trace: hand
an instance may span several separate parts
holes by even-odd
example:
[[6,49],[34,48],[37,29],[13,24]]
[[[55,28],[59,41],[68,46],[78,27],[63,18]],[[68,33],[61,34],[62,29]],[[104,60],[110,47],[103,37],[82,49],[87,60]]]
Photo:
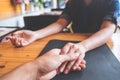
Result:
[[[39,66],[38,67],[39,70],[38,70],[42,76],[46,75],[46,74],[51,72],[57,70],[60,65],[64,62],[69,61],[71,61],[77,58],[79,55],[78,53],[70,54],[68,54],[60,55],[61,50],[59,49],[53,49],[47,52],[47,53],[40,57],[41,58],[36,59],[34,63]],[[53,78],[55,76],[54,74]]]
[[79,70],[87,68],[86,67],[86,61],[84,59],[86,50],[85,49],[80,43],[75,43],[77,44],[73,43],[68,43],[62,48],[61,53],[62,54],[68,54],[79,53],[79,55],[77,59],[73,61],[69,62],[66,62],[61,65],[59,69],[59,72],[64,72],[66,74],[71,70]]
[[13,34],[12,36],[8,37],[11,41],[14,46],[18,47],[25,46],[31,43],[36,40],[36,33],[32,31],[28,30],[21,30],[19,31],[18,31],[14,33]]

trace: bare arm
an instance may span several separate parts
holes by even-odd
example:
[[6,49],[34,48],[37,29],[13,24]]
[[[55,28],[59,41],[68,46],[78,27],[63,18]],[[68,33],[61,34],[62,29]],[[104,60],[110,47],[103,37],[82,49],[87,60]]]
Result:
[[49,25],[46,27],[42,29],[35,31],[36,35],[36,40],[39,39],[40,39],[49,35],[54,34],[60,32],[63,28],[67,26],[68,23],[65,19],[61,18],[59,19],[55,22],[53,24]]
[[64,19],[63,18],[59,18],[57,21],[50,25],[49,25],[46,27],[42,29],[35,31],[25,30],[21,30],[14,33],[12,34],[14,35],[9,37],[9,38],[14,46],[18,47],[25,46],[26,46],[38,39],[40,39],[46,37],[46,36],[54,34],[60,32],[63,28],[67,26],[68,22]]
[[74,54],[60,55],[60,51],[62,50],[59,49],[53,49],[49,51],[42,56],[36,59],[21,66],[2,76],[1,75],[0,80],[49,80],[54,77],[57,73],[56,69],[64,62],[69,61],[71,61],[77,58],[80,55],[77,53]]
[[28,62],[30,63],[27,63],[19,67],[4,75],[0,77],[0,80],[36,80],[37,74],[37,69],[38,71],[36,64],[35,66],[33,62]]
[[110,40],[110,38],[114,32],[115,30],[115,24],[110,21],[104,21],[102,25],[101,26],[101,30],[97,32],[91,36],[87,39],[81,42],[80,45],[81,43],[84,47],[86,51],[86,52],[100,46],[105,43],[106,43],[109,38]]
[[64,72],[66,75],[71,69],[76,70],[80,70],[83,68],[79,66],[79,65],[84,57],[85,57],[85,53],[88,51],[100,46],[105,43],[106,43],[107,40],[110,39],[110,38],[114,32],[115,30],[115,24],[110,21],[104,21],[102,25],[101,24],[101,29],[97,32],[95,33],[87,39],[82,41],[82,42],[76,44],[70,43],[67,44],[63,47],[62,52],[62,53],[66,54],[66,53],[70,54],[69,50],[70,51],[72,51],[72,53],[77,52],[79,53],[79,58],[78,56],[77,60],[70,62],[68,66],[67,64],[67,68],[66,65],[67,63],[62,64],[62,66],[60,68],[60,72]]

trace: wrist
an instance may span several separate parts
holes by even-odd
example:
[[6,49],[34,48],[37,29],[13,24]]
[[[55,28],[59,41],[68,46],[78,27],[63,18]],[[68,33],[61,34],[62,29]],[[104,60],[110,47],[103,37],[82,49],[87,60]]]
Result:
[[35,40],[38,40],[40,36],[38,31],[35,31],[33,32]]
[[28,62],[26,65],[27,69],[31,69],[29,70],[35,69],[33,70],[37,72],[38,70],[38,66],[33,62],[35,61],[30,61],[32,62]]
[[80,48],[83,52],[84,53],[86,53],[88,51],[85,45],[80,42],[79,44],[78,42],[78,44]]
[[45,74],[44,71],[45,66],[44,68],[44,62],[40,59],[42,58],[38,58],[34,60],[33,63],[36,67],[36,68],[39,72],[39,76],[43,76]]
[[25,64],[22,66],[21,67],[20,71],[23,71],[18,74],[22,73],[20,74],[25,75],[29,76],[29,78],[36,78],[38,73],[38,69],[36,65],[33,65],[35,64],[31,61],[32,62],[29,62]]

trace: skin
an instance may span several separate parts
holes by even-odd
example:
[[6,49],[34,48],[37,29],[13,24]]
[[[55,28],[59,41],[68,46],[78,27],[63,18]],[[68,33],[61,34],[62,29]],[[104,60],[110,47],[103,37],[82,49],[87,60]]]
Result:
[[72,50],[74,52],[72,53],[77,52],[80,54],[80,55],[77,60],[70,62],[69,64],[65,63],[61,66],[60,71],[63,72],[63,70],[66,75],[71,69],[76,70],[81,70],[81,67],[80,69],[79,64],[84,57],[85,57],[85,53],[88,51],[100,46],[107,42],[108,38],[109,40],[110,38],[114,32],[115,28],[115,24],[109,21],[104,21],[101,27],[101,30],[95,33],[87,39],[81,42],[76,44],[70,43],[67,44],[63,47],[62,52],[63,54],[67,54],[71,53],[68,51]]
[[[66,54],[77,53],[75,52],[79,53],[79,55],[77,59],[73,61],[63,63],[59,69],[59,72],[64,72],[66,74],[71,70],[80,70],[83,68],[80,65],[81,61],[84,59],[85,55],[86,52],[102,45],[107,41],[111,37],[115,30],[115,24],[113,22],[109,21],[103,21],[102,26],[101,24],[101,29],[97,32],[95,33],[87,39],[82,41],[81,42],[76,44],[74,43],[68,43],[62,48],[61,53],[62,54]],[[21,31],[19,32],[21,33],[14,33],[14,36],[10,37],[10,39],[13,45],[17,46],[15,47],[25,46],[33,42],[34,41],[45,37],[59,32],[65,27],[69,24],[68,23],[65,19],[61,18],[57,20],[57,21],[50,25],[40,30],[35,31],[31,31],[29,32],[25,30]],[[90,4],[92,0],[85,0],[87,6],[88,5]]]
[[[75,59],[79,56],[79,53],[69,54],[60,55],[61,50],[59,49],[52,49],[42,56],[36,59],[25,64],[20,66],[8,73],[0,77],[0,80],[49,80],[54,77],[57,73],[57,69],[62,63],[67,61],[71,61]],[[86,64],[84,60],[81,64],[84,65]],[[17,77],[16,75],[17,73]]]
[[[111,37],[114,32],[115,28],[115,24],[110,21],[104,21],[101,26],[101,29],[97,32],[95,33],[87,39],[82,41],[81,42],[76,44],[72,43],[67,43],[62,49],[61,54],[69,54],[69,51],[72,50],[73,52],[73,53],[77,51],[80,55],[76,61],[75,59],[75,61],[68,64],[66,63],[64,63],[62,67],[60,67],[59,71],[62,72],[64,72],[66,75],[71,69],[76,70],[81,70],[81,66],[80,68],[79,64],[84,57],[86,52],[95,48],[102,45],[102,44],[106,43],[107,40]],[[59,32],[68,24],[66,20],[62,19],[59,19],[58,21],[40,30],[36,31],[31,31],[25,30],[19,31],[14,33],[14,36],[9,37],[13,45],[17,46],[15,47],[25,46],[35,41],[36,40],[46,37],[46,36],[54,34]],[[91,41],[93,42],[90,42]]]

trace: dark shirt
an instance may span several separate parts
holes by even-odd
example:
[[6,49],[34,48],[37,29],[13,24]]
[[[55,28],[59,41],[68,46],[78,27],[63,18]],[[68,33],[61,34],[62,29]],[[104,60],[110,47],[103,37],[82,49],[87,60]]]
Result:
[[69,0],[67,4],[66,3],[66,7],[60,17],[60,18],[64,18],[65,19],[69,22],[73,21],[72,22],[72,28],[74,32],[79,33],[92,33],[98,31],[100,29],[102,22],[106,20],[111,21],[116,24],[117,24],[117,17],[119,10],[118,12],[119,1],[117,0],[92,0],[92,2],[87,6],[84,1],[85,0]]

